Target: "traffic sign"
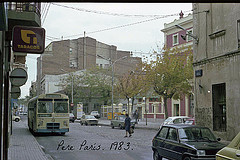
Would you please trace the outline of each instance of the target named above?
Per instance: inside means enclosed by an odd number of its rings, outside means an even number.
[[[13,70],[10,75],[10,81],[13,86],[21,86],[25,84],[27,80],[27,72],[22,68],[17,68]]]
[[[10,94],[11,92],[11,98],[16,99],[20,97],[21,93],[21,91],[19,87],[13,86],[12,86],[11,90]]]

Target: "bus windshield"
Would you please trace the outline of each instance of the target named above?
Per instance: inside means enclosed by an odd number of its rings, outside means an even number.
[[[53,102],[51,101],[39,101],[38,104],[38,113],[52,113],[53,111]]]
[[[68,102],[66,101],[55,101],[54,104],[54,113],[68,113]]]

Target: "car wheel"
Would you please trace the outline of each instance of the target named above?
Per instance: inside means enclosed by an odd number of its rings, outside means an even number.
[[[16,117],[15,122],[19,122],[19,118],[17,118]]]
[[[113,130],[114,128],[113,124],[112,123],[111,126]]]
[[[123,127],[120,123],[119,128],[122,129],[123,129]]]
[[[186,157],[185,156],[183,160],[191,160],[191,158],[187,156]]]
[[[153,154],[153,159],[156,160],[162,160],[162,157],[159,155],[157,151],[154,151]]]

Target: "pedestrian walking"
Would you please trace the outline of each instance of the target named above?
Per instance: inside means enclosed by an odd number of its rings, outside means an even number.
[[[136,109],[134,113],[135,123],[138,124],[138,118],[139,114],[138,116],[138,110]]]
[[[131,137],[130,126],[131,128],[131,120],[128,114],[126,114],[125,123],[125,127],[126,133],[125,137],[128,137],[128,133],[129,133],[129,137]]]

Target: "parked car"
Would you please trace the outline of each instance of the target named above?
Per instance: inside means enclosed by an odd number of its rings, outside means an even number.
[[[240,131],[236,136],[230,143],[230,144],[225,147],[219,151],[217,152],[216,156],[216,160],[240,160]]]
[[[194,118],[190,118],[186,120],[185,123],[186,124],[195,125],[195,119]]]
[[[116,117],[112,120],[111,121],[111,126],[114,130],[114,127],[119,127],[120,129],[124,129],[125,127],[124,123],[125,121],[126,116],[124,115],[117,115],[119,116],[114,116]],[[134,120],[136,119],[132,119],[131,122],[131,127],[134,129],[136,121]]]
[[[209,128],[205,127],[201,127],[193,125],[181,124],[175,124],[171,125],[163,125],[156,135],[152,140],[153,160],[160,160],[163,158],[179,160],[198,160],[202,159],[207,160],[214,160],[217,152],[225,146],[225,145],[219,142],[220,138],[216,139],[216,138]]]
[[[100,113],[99,115],[98,111],[93,111],[89,114],[92,115],[96,118],[100,118]]]
[[[75,117],[73,113],[69,113],[69,121],[74,123],[75,119]]]
[[[85,124],[86,126],[89,125],[98,125],[98,119],[97,119],[92,115],[83,115],[80,121],[80,122],[81,125]]]
[[[12,121],[19,122],[21,119],[19,116],[13,115],[12,117]]]
[[[172,116],[174,117],[169,117],[160,125],[160,129],[162,125],[171,124],[176,124],[183,123],[181,124],[185,123],[186,120],[190,118],[191,117],[185,116]]]

